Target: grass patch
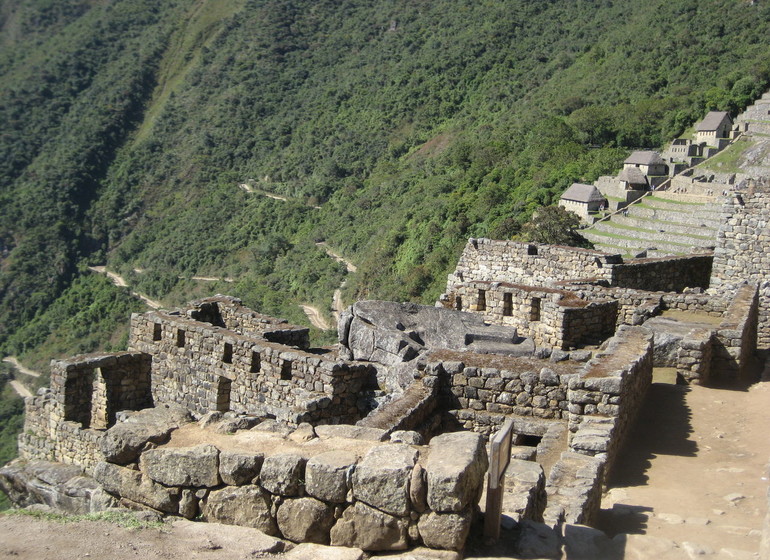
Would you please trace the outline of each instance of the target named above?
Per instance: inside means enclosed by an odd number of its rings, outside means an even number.
[[[740,172],[740,163],[746,151],[750,149],[755,145],[754,141],[744,137],[733,143],[724,150],[715,156],[695,167],[701,170],[708,170],[716,172],[733,173]]]
[[[672,204],[690,206],[705,206],[705,203],[699,202],[694,202],[677,200],[660,197],[652,196],[647,196],[646,199],[647,201],[654,202],[668,203]]]
[[[656,234],[661,233],[659,228],[651,229],[653,228],[645,228],[623,224],[610,221],[604,223],[606,226],[617,229],[644,233],[649,234]],[[715,238],[711,235],[703,235],[683,233],[677,233],[676,235],[685,238],[705,240],[711,240]],[[604,230],[599,230],[594,229],[595,233],[600,233]],[[663,233],[669,233],[664,231]],[[674,243],[676,242],[669,242]]]
[[[115,524],[121,527],[131,529],[157,529],[161,530],[167,528],[166,524],[162,522],[150,522],[138,520],[134,513],[114,511],[103,512],[80,515],[69,515],[60,513],[33,511],[22,509],[11,509],[0,514],[1,515],[24,516],[56,523],[69,523],[87,521],[92,521],[96,522],[101,521]]]

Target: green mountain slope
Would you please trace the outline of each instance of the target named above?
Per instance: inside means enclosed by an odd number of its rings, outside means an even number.
[[[433,301],[467,236],[511,236],[537,207],[551,203],[573,180],[589,181],[616,168],[631,147],[660,145],[713,107],[737,112],[770,84],[770,7],[766,1],[661,1],[416,1],[138,0],[3,0],[0,9],[0,351],[40,359],[51,340],[65,341],[66,317],[50,309],[70,309],[88,288],[101,297],[114,288],[82,278],[87,265],[105,264],[124,275],[133,287],[170,304],[215,291],[232,293],[259,310],[304,322],[298,303],[311,303],[326,311],[346,272],[315,243],[323,241],[359,266],[346,285],[344,297]],[[123,303],[106,306],[98,320],[107,330],[127,308]],[[92,349],[116,342],[109,332],[80,347]],[[234,282],[200,283],[191,276],[231,277]],[[29,334],[45,323],[46,337]]]

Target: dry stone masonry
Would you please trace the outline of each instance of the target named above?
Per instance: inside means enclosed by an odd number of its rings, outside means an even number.
[[[26,401],[25,431],[19,438],[20,459],[0,470],[0,485],[18,505],[40,503],[79,513],[118,505],[254,528],[291,541],[356,547],[369,551],[402,550],[417,546],[462,551],[477,516],[488,460],[485,442],[511,418],[514,433],[502,509],[519,528],[519,551],[526,555],[529,542],[559,540],[547,525],[596,522],[603,488],[650,386],[654,367],[674,367],[681,383],[717,384],[741,378],[757,349],[770,345],[767,220],[770,206],[767,185],[756,181],[728,200],[714,255],[624,260],[620,255],[582,249],[471,238],[435,307],[374,301],[358,302],[340,315],[337,348],[309,349],[308,330],[252,311],[235,298],[219,296],[194,302],[186,309],[132,315],[128,352],[82,356],[51,363],[51,386]]]

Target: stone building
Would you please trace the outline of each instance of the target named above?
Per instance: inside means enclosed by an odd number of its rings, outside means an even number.
[[[574,183],[560,196],[559,205],[581,217],[582,221],[589,221],[590,215],[594,214],[607,207],[607,200],[599,191],[596,186],[578,183]]]
[[[728,112],[720,111],[710,111],[696,126],[696,142],[699,144],[705,144],[708,146],[717,147],[721,149],[720,140],[729,140],[733,122]]]

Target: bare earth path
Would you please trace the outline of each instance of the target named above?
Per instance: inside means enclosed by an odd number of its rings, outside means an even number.
[[[300,304],[299,307],[301,307],[313,326],[319,329],[324,330],[329,330],[330,327],[327,321],[322,315],[319,309],[313,306],[305,304]]]
[[[84,521],[68,523],[60,523],[23,516],[0,516],[0,558],[12,558],[18,560],[80,560],[84,559],[137,560],[173,559],[198,560],[236,560],[257,558],[268,559],[278,559],[286,556],[266,553],[271,539],[255,530],[222,526],[214,526],[206,530],[205,524],[184,522],[162,529],[130,529],[102,521]]]
[[[767,506],[768,472],[767,468],[770,457],[770,437],[767,431],[767,412],[770,408],[770,382],[761,382],[748,387],[734,390],[654,384],[631,437],[633,442],[623,452],[610,483],[610,490],[602,501],[603,514],[600,528],[609,533],[644,534],[677,543],[678,549],[654,555],[656,559],[689,558],[685,550],[700,551],[697,557],[734,558],[737,551],[757,552]]]
[[[11,380],[9,383],[16,393],[22,398],[27,397],[32,397],[33,395],[29,389],[20,382],[16,380]]]
[[[128,287],[128,285],[124,278],[118,274],[107,270],[105,266],[93,266],[88,269],[98,273],[107,275],[117,287]],[[149,307],[153,309],[160,309],[163,305],[159,302],[152,299],[145,295],[135,291],[131,291],[131,294],[144,302]]]
[[[323,330],[329,330],[332,328],[323,316],[318,308],[305,304],[299,304],[312,324],[316,327]],[[358,269],[353,263],[331,250],[325,242],[317,242],[316,245],[324,250],[328,256],[345,265],[348,273],[355,273]],[[343,310],[342,294],[342,290],[346,285],[347,280],[343,280],[339,288],[334,291],[331,309],[333,318],[336,322],[339,318],[339,313]]]
[[[12,356],[7,356],[1,361],[11,364],[16,370],[25,375],[33,377],[40,377],[40,373],[39,373],[28,368],[21,364],[16,357]]]

